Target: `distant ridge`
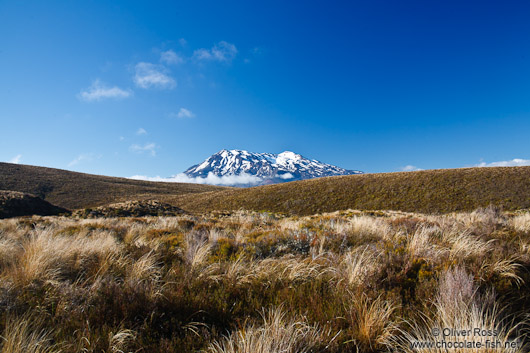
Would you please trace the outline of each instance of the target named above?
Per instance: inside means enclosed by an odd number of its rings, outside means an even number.
[[[509,211],[530,208],[530,167],[505,167],[471,168],[338,176],[320,178],[247,188],[231,188],[192,184],[151,182],[78,173],[56,169],[5,163],[0,163],[0,189],[18,191],[36,195],[55,205],[68,209],[91,208],[121,202],[155,200],[175,206],[187,212],[198,213],[217,211],[248,210],[278,212],[289,214],[304,215],[350,209],[367,210],[394,210],[429,213],[444,213],[456,211],[467,211],[492,204]]]
[[[107,204],[132,200],[141,200],[159,198],[163,196],[224,190],[225,188],[215,186],[194,184],[153,182],[103,176],[74,172],[58,169],[0,162],[0,190],[11,190],[35,195],[53,204],[70,210],[82,208],[102,206]]]
[[[187,195],[176,197],[174,203],[187,211],[200,213],[215,210],[232,210],[245,209],[249,210],[279,212],[288,214],[309,215],[316,213],[350,209],[367,210],[394,210],[430,213],[443,213],[457,211],[467,211],[492,204],[508,210],[526,209],[530,207],[530,167],[490,167],[486,168],[469,168],[355,175],[321,178],[243,189],[235,189],[191,196]]]
[[[238,149],[228,150],[224,149],[209,157],[201,163],[191,167],[184,172],[188,177],[195,178],[206,178],[210,176],[219,177],[247,177],[242,179],[233,178],[234,181],[233,186],[250,186],[270,184],[330,176],[362,174],[361,171],[353,170],[349,170],[315,160],[311,160],[293,152],[287,151],[278,154],[266,153],[256,153]]]

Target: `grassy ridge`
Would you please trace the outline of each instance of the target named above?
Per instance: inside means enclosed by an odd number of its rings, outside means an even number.
[[[164,183],[133,180],[124,178],[109,177],[80,173],[57,169],[5,163],[0,163],[0,190],[9,190],[33,194],[40,197],[53,204],[69,209],[92,207],[134,199],[155,198],[162,195],[176,195],[188,193],[199,193],[209,191],[227,189],[219,187],[205,185],[178,183]]]
[[[204,212],[212,210],[232,210],[243,209],[304,215],[348,209],[380,210],[384,209],[414,212],[433,213],[459,211],[467,211],[493,204],[500,206],[507,210],[530,208],[530,167],[498,167],[496,168],[471,168],[356,175],[323,178],[244,189],[233,189],[199,195],[184,195],[173,198],[171,202],[186,210],[193,212]]]
[[[242,189],[192,184],[151,182],[93,175],[48,168],[0,163],[0,190],[11,190],[34,194],[58,206],[70,209],[94,207],[131,200],[159,199],[190,212],[199,213],[217,210],[235,210],[242,209],[304,215],[348,209],[378,210],[382,209],[429,213],[441,213],[457,211],[468,211],[493,204],[510,210],[530,208],[530,167],[473,168],[343,176],[323,178]]]

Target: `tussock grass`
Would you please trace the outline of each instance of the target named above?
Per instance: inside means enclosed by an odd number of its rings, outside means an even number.
[[[413,257],[418,258],[425,258],[434,259],[438,258],[443,255],[443,251],[440,247],[435,244],[437,236],[442,232],[438,227],[427,227],[423,226],[417,228],[414,233],[407,236],[407,250],[409,254]]]
[[[212,246],[212,244],[210,243],[207,235],[200,232],[191,232],[186,235],[186,246],[185,259],[192,269],[195,269],[205,263],[207,259]]]
[[[348,309],[348,314],[347,319],[352,327],[352,337],[351,341],[362,351],[372,351],[379,350],[386,346],[391,338],[396,332],[397,325],[392,319],[392,315],[397,308],[395,304],[385,299],[381,296],[374,299],[368,298],[365,294],[349,293],[352,297]]]
[[[280,308],[276,308],[262,313],[262,323],[249,325],[231,334],[222,340],[214,342],[209,346],[207,352],[216,353],[300,353],[311,352],[318,346],[323,344],[328,336],[323,330],[308,324],[305,320],[301,319],[297,320],[288,318],[286,313]]]
[[[492,275],[496,275],[502,278],[505,278],[516,283],[517,286],[520,286],[524,281],[522,277],[517,274],[522,270],[522,265],[516,261],[519,259],[516,257],[509,257],[511,258],[502,259],[491,262],[485,262],[482,267],[482,269],[487,277],[491,277]]]
[[[350,286],[360,286],[374,274],[378,267],[378,260],[379,254],[369,247],[360,248],[360,247],[349,252],[344,256],[343,256],[337,273],[340,277],[345,279]]]
[[[530,234],[522,225],[526,215],[505,213],[493,209],[482,209],[475,212],[438,215],[383,211],[369,213],[351,210],[303,217],[245,211],[194,216],[82,219],[63,217],[38,217],[2,220],[0,226],[0,334],[4,351],[20,346],[31,352],[169,352],[356,352],[411,351],[410,342],[414,340],[433,340],[432,329],[442,325],[478,326],[487,330],[498,330],[501,339],[517,339],[527,345],[525,314],[530,311],[529,281],[530,277]]]
[[[50,333],[42,327],[42,323],[27,315],[20,317],[7,317],[4,331],[0,337],[0,345],[2,353],[58,353],[62,351],[59,348],[51,342]]]
[[[511,219],[511,223],[514,229],[518,231],[523,233],[527,233],[530,232],[530,213],[522,213],[524,214],[519,214],[515,216]]]
[[[161,273],[156,256],[151,250],[150,252],[144,255],[137,260],[133,262],[130,269],[127,273],[128,279],[134,283],[140,283],[146,281],[157,282],[161,277]]]
[[[527,352],[526,331],[527,319],[517,322],[506,317],[499,308],[498,304],[491,298],[484,298],[479,295],[471,277],[461,267],[445,272],[440,281],[439,293],[436,299],[433,316],[425,316],[418,322],[409,322],[407,327],[401,330],[401,335],[392,338],[393,343],[398,350],[404,352],[477,352],[485,353],[502,352]],[[411,344],[426,342],[442,342],[458,342],[458,347],[436,346],[422,349],[412,348]],[[443,328],[469,332],[466,337],[448,330],[444,332]],[[516,342],[516,347],[506,346],[507,343]],[[473,342],[474,346],[466,346],[466,342]],[[492,345],[494,341],[500,342],[500,346]]]
[[[96,352],[100,351],[108,353],[121,353],[132,352],[127,348],[132,346],[136,339],[136,333],[131,330],[122,328],[115,331],[110,331],[104,336],[99,336],[87,330],[87,332],[83,332],[83,336],[73,345],[65,349],[77,352]]]
[[[494,248],[492,243],[496,240],[491,240],[485,241],[473,235],[468,231],[461,231],[457,229],[454,229],[443,234],[443,241],[448,244],[451,258],[456,260],[460,260],[474,256],[480,256]]]
[[[338,233],[345,233],[350,235],[355,236],[361,239],[382,238],[388,237],[391,230],[389,224],[377,218],[366,216],[353,216],[347,224],[339,222],[333,223]]]
[[[447,307],[437,304],[436,319],[423,322],[419,324],[412,324],[408,329],[401,332],[403,340],[393,343],[402,352],[454,352],[459,353],[468,352],[479,353],[508,352],[512,353],[527,352],[525,341],[526,337],[518,332],[518,325],[501,319],[502,315],[496,306],[489,309],[477,303],[456,308],[457,315],[447,316]],[[472,337],[468,342],[474,342],[475,346],[459,346],[455,349],[448,349],[443,346],[419,349],[410,347],[416,342],[440,342],[442,338],[432,333],[436,329],[454,327],[471,332]],[[459,345],[466,344],[462,338],[451,333],[445,338],[445,342],[458,342]],[[479,328],[484,334],[473,334],[475,328]],[[513,341],[516,347],[506,346],[506,342],[510,345]],[[480,343],[480,348],[476,348],[477,343]],[[448,309],[450,313],[456,309]],[[501,345],[491,343],[487,344],[495,341]],[[488,336],[488,332],[493,333]]]
[[[291,255],[278,258],[270,258],[258,261],[247,261],[241,256],[234,261],[222,264],[216,263],[209,266],[203,273],[207,275],[209,279],[217,281],[224,279],[231,282],[241,284],[256,282],[265,283],[272,285],[278,282],[293,283],[309,282],[316,279],[324,276],[334,270],[327,263],[326,259],[322,258],[313,259],[296,257]]]
[[[13,245],[4,243],[0,249],[4,252],[11,250],[10,255],[11,259],[2,276],[10,279],[18,285],[26,285],[36,280],[45,281],[56,281],[62,276],[66,276],[73,271],[81,271],[86,263],[104,259],[110,254],[116,254],[118,245],[111,235],[104,233],[95,234],[91,237],[83,236],[71,237],[56,235],[53,229],[35,230],[29,232],[28,236],[20,240],[20,246],[13,249]]]

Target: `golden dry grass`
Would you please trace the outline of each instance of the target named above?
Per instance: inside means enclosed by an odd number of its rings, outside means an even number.
[[[433,329],[439,327],[467,328],[474,325],[486,330],[496,330],[503,341],[518,339],[521,345],[511,352],[523,352],[527,347],[526,329],[530,309],[529,272],[530,268],[528,218],[523,213],[511,214],[490,210],[440,215],[381,211],[376,213],[349,210],[302,217],[244,211],[196,216],[86,219],[62,217],[17,218],[0,221],[0,346],[3,352],[271,352],[412,352],[411,342],[435,340]]]
[[[495,168],[470,168],[356,175],[321,178],[243,189],[234,189],[197,195],[182,195],[168,198],[174,204],[188,211],[199,213],[215,210],[226,211],[243,209],[257,211],[264,211],[289,214],[304,215],[350,209],[369,210],[397,210],[409,212],[438,213],[446,213],[456,211],[469,211],[492,204],[502,207],[506,210],[530,209],[530,167],[497,167]]]
[[[46,329],[42,328],[42,324],[31,317],[27,315],[19,318],[13,317],[6,317],[5,330],[0,337],[0,345],[2,353],[58,353],[62,351],[59,348],[51,343],[50,335]]]
[[[512,353],[527,352],[525,322],[516,322],[504,316],[495,300],[478,294],[478,287],[473,283],[473,279],[461,268],[446,271],[440,280],[439,293],[435,302],[433,317],[425,316],[416,322],[409,322],[406,329],[401,330],[401,335],[393,338],[394,344],[401,352],[423,352],[427,353],[450,352],[462,353],[467,352],[480,353],[508,352]],[[433,345],[425,348],[424,343]]]
[[[228,188],[206,185],[179,183],[172,183],[152,182],[80,173],[51,168],[5,163],[0,162],[0,190],[8,190],[28,193],[39,197],[55,205],[71,210],[81,208],[95,207],[123,201],[151,199],[167,195],[173,196],[188,193],[197,193],[224,190]]]
[[[322,345],[330,337],[323,330],[310,325],[303,319],[296,320],[288,318],[286,313],[279,308],[275,308],[266,312],[262,312],[262,323],[249,325],[233,333],[221,340],[213,342],[206,351],[213,353],[301,353],[312,352],[315,346]]]

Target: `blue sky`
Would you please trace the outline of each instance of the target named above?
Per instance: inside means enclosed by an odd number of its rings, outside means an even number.
[[[386,172],[416,168],[431,169],[496,164],[530,164],[530,20],[530,3],[525,1],[216,1],[2,1],[0,8],[0,160],[116,176],[169,176],[180,172],[224,148],[276,153],[288,150],[328,163],[369,172]]]

